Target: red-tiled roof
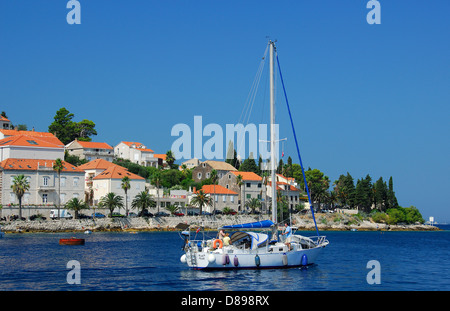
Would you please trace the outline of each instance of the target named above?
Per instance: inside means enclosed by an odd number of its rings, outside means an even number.
[[[83,148],[100,149],[108,149],[113,150],[113,146],[112,148],[109,144],[102,142],[91,142],[81,141],[77,141]]]
[[[120,166],[116,165],[112,166],[111,166],[101,173],[95,177],[94,176],[94,180],[103,179],[121,179],[126,176],[127,176],[132,180],[144,180],[146,179],[142,177],[137,175],[130,172],[126,169]]]
[[[202,189],[203,191],[204,192],[208,194],[224,194],[233,195],[237,195],[239,194],[235,192],[220,185],[203,185]]]
[[[10,136],[0,140],[0,146],[18,146],[35,147],[58,148],[63,148],[64,146],[56,137],[46,136],[33,136],[21,134],[21,135]]]
[[[52,170],[55,160],[43,159],[18,159],[10,158],[0,162],[0,167],[4,170],[35,170],[45,168],[51,168]],[[84,172],[80,169],[67,162],[63,161],[62,162],[64,166],[63,172]]]
[[[127,142],[123,141],[121,142],[135,149],[146,152],[151,152],[153,153],[154,151],[150,149],[145,147],[146,146],[141,143],[137,142]],[[135,147],[132,147],[132,145],[135,145]]]
[[[118,166],[118,165],[103,159],[96,159],[82,165],[78,166],[78,168],[83,170],[98,169],[106,169],[112,166]]]
[[[240,175],[242,176],[242,180],[247,181],[262,181],[262,177],[253,172],[246,172],[234,171],[229,172],[233,174],[236,176]]]

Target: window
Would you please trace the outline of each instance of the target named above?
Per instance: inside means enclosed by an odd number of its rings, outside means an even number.
[[[258,183],[258,188],[261,188],[262,186],[262,184],[260,183]]]
[[[234,202],[234,196],[230,196],[230,200],[233,204]]]
[[[78,193],[74,193],[73,196],[73,198],[79,198],[79,194]]]
[[[218,195],[215,195],[215,202],[218,202]]]
[[[198,174],[198,179],[201,179],[202,178],[202,174],[200,171]]]
[[[246,183],[246,187],[249,188],[251,187],[251,183]]]
[[[206,178],[210,178],[210,173],[208,171],[206,174]]]
[[[14,192],[11,192],[10,195],[10,202],[12,203],[16,202],[15,201],[16,196]]]
[[[246,194],[246,198],[249,199],[251,199],[251,194]]]
[[[65,193],[61,193],[60,196],[60,202],[61,204],[65,203],[65,199],[66,195]]]
[[[229,189],[229,185],[227,183],[226,185],[226,189]]]
[[[47,194],[43,194],[42,197],[42,203],[47,203],[48,201],[48,195]]]
[[[223,202],[226,202],[226,195],[223,195]]]
[[[73,186],[78,186],[79,182],[79,177],[74,177],[73,182]]]
[[[64,177],[61,177],[60,183],[61,187],[65,187],[66,185],[66,179],[68,178]]]
[[[43,179],[43,184],[44,186],[48,186],[49,184],[49,180],[51,179],[47,176],[44,176]]]

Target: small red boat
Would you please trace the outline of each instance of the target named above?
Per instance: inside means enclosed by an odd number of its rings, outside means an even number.
[[[60,239],[59,242],[60,245],[84,245],[85,243],[85,239],[83,239],[72,237],[73,238],[64,239]]]

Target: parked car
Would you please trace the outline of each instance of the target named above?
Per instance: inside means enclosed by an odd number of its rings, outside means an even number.
[[[50,218],[53,219],[61,218],[68,219],[72,219],[73,217],[68,211],[67,209],[60,209],[59,212],[59,216],[58,213],[58,209],[53,209],[51,210],[50,211]]]
[[[187,212],[188,216],[195,216],[199,215],[197,212],[193,211],[189,211]]]
[[[128,215],[128,217],[135,218],[133,217],[138,217],[138,215],[137,214],[133,212],[129,212]]]
[[[211,213],[206,211],[202,211],[202,215],[209,215],[207,216],[213,215]]]
[[[154,214],[151,213],[146,209],[144,210],[141,212],[140,212],[139,216],[144,217],[154,217]]]
[[[94,218],[94,215],[96,219],[97,218],[105,218],[106,216],[104,214],[100,213],[95,213],[95,216],[94,214],[94,213],[93,213],[90,218]]]
[[[213,213],[215,215],[223,215],[223,212],[220,210],[214,210]]]
[[[168,213],[162,212],[158,212],[153,216],[158,217],[163,217],[170,216]]]
[[[184,213],[180,212],[175,212],[174,215],[177,216],[184,216]]]
[[[115,212],[114,213],[113,212],[111,216],[113,217],[120,218],[126,217],[125,216],[125,215]]]

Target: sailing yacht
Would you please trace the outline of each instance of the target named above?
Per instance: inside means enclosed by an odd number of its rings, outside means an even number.
[[[325,236],[320,236],[316,225],[317,236],[308,237],[297,234],[291,234],[289,243],[284,239],[285,235],[280,235],[277,222],[277,200],[272,198],[272,219],[257,222],[225,226],[217,229],[222,233],[228,233],[227,238],[208,238],[206,232],[195,230],[186,230],[180,233],[184,240],[183,249],[184,253],[179,260],[193,269],[250,269],[273,268],[284,268],[306,266],[315,263],[321,250],[330,243]],[[275,43],[269,40],[270,78],[270,120],[271,138],[270,142],[271,160],[271,180],[275,182],[276,164],[275,152],[276,148],[275,133],[275,101],[274,76],[275,56],[279,66]],[[300,155],[286,94],[285,94],[293,130],[304,179],[306,180]],[[305,185],[314,222],[316,224],[309,191],[305,180]],[[276,187],[271,186],[271,197],[276,199]],[[283,79],[281,75],[281,81],[285,91]]]

